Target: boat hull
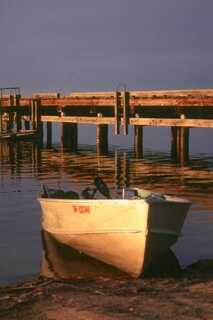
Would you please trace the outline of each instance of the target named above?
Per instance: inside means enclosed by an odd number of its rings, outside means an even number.
[[[175,243],[180,233],[187,212],[190,204],[186,201],[168,199],[168,201],[157,201],[150,203],[144,200],[67,200],[61,199],[39,198],[43,214],[42,217],[42,226],[44,230],[48,232],[58,241],[82,252],[90,256],[115,267],[129,274],[134,277],[138,277],[149,265],[155,259],[165,252],[171,245]]]

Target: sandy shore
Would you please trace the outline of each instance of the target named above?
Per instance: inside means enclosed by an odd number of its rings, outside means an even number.
[[[149,320],[166,319],[185,319],[189,320],[194,319],[213,319],[213,260],[202,260],[192,265],[186,269],[171,276],[150,274],[145,277],[136,280],[132,279],[109,279],[103,278],[95,279],[80,279],[66,280],[50,279],[39,276],[29,281],[18,284],[14,286],[0,287],[0,318],[7,320],[17,319],[28,320],[52,320],[56,319],[65,320],[71,319],[80,320],[97,320],[130,319],[137,320],[145,319]]]

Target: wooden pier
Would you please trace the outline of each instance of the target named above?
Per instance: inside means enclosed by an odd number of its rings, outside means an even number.
[[[62,130],[61,138],[64,145],[74,151],[78,148],[78,124],[91,124],[97,126],[96,135],[96,139],[97,149],[101,152],[107,152],[108,146],[108,126],[113,125],[115,134],[128,134],[129,126],[134,126],[134,139],[135,153],[137,157],[143,157],[143,128],[146,126],[160,126],[171,127],[171,153],[173,158],[182,163],[188,158],[189,148],[189,136],[190,128],[198,127],[203,128],[213,128],[213,89],[175,90],[153,91],[127,91],[127,90],[111,92],[73,92],[67,95],[63,96],[59,93],[40,93],[27,97],[20,94],[19,88],[2,88],[0,91],[0,133],[1,137],[15,128],[16,134],[24,131],[27,135],[27,131],[37,132],[37,138],[43,141],[43,123],[47,124],[47,145],[51,147],[52,139],[52,123],[57,122],[61,122]]]

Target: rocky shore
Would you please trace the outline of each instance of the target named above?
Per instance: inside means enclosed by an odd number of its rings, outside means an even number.
[[[56,319],[65,320],[71,319],[80,320],[88,320],[139,319],[155,320],[176,319],[182,320],[203,319],[209,320],[213,319],[213,260],[203,260],[193,264],[186,269],[179,272],[173,270],[173,274],[157,273],[151,271],[142,278],[136,280],[127,278],[113,279],[108,278],[88,279],[74,279],[70,280],[54,279],[50,279],[39,276],[28,281],[17,284],[14,286],[0,287],[0,319],[9,320],[17,319],[28,320],[52,320]]]

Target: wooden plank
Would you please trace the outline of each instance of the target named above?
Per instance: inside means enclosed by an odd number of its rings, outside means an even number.
[[[129,121],[130,125],[135,125],[154,126],[159,126],[184,127],[198,127],[209,128],[213,128],[213,118],[212,120],[200,119],[170,119],[152,118],[130,118]]]
[[[63,117],[55,116],[41,116],[41,121],[44,122],[62,122],[73,123],[92,124],[115,124],[115,118],[113,117],[83,117],[61,116]]]
[[[41,92],[37,93],[34,93],[32,96],[32,98],[58,98],[60,97],[60,93],[54,92]]]
[[[83,98],[71,97],[62,97],[64,98],[56,99],[41,99],[41,105],[45,107],[46,106],[71,106],[69,107],[76,106],[82,107],[87,106],[97,106],[95,107],[103,106],[107,106],[114,107],[114,97],[110,97],[109,99],[103,97],[97,98],[99,97],[90,98],[92,97],[88,98],[82,97]]]
[[[211,98],[204,97],[204,98],[194,98],[189,97],[167,98],[160,98],[158,97],[154,98],[146,99],[143,97],[136,97],[134,98],[130,98],[130,106],[133,107],[213,107],[213,97]]]
[[[148,98],[155,96],[158,97],[163,96],[174,97],[179,96],[177,97],[196,96],[212,96],[213,98],[213,89],[187,89],[185,90],[150,90],[132,91],[130,92],[131,96],[145,97]]]
[[[158,92],[153,92],[147,95],[143,92],[135,92],[138,94],[134,95],[134,91],[130,92],[130,107],[180,107],[213,107],[213,94],[209,91],[204,95],[200,95],[194,96],[190,93],[184,96],[181,92],[174,91],[174,95],[170,96],[166,95],[166,90],[164,95],[159,95]],[[114,98],[114,94],[109,96],[104,95],[104,93],[100,93],[99,96],[88,96],[86,92],[85,94],[81,96],[60,97],[62,98],[50,97],[41,97],[41,103],[42,107],[46,107],[69,106],[82,107],[86,106],[107,107],[114,107],[115,100]],[[26,107],[30,106],[31,98],[27,97],[21,97],[20,102],[20,107]],[[1,103],[2,107],[10,107],[11,105],[9,97],[1,99]]]
[[[114,95],[114,91],[106,91],[102,92],[72,92],[69,94],[67,95],[73,97],[77,97],[81,98],[81,97],[85,98],[89,97],[87,98],[96,97],[108,97],[106,98],[112,97],[113,99]]]
[[[31,98],[27,97],[22,98],[24,97],[20,98],[19,103],[19,107],[29,107],[30,105]],[[10,97],[6,98],[4,98],[2,99],[0,98],[1,101],[2,107],[6,108],[11,107],[11,104]]]

